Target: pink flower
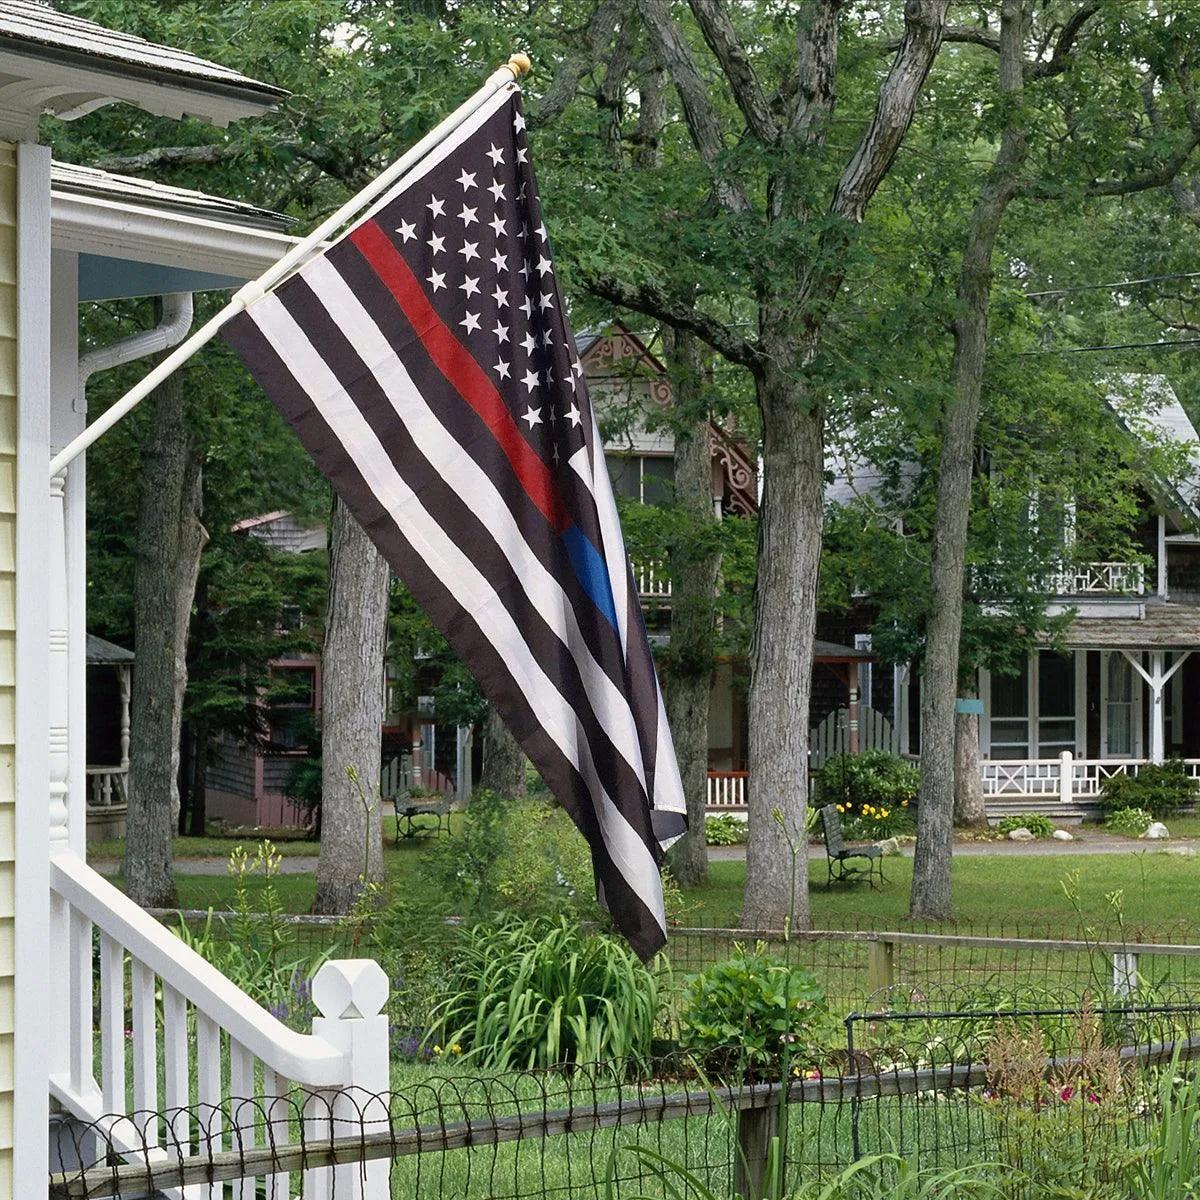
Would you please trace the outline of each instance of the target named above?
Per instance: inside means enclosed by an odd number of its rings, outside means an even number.
[[[1087,1098],[1089,1103],[1100,1103],[1100,1099],[1099,1095],[1093,1092],[1089,1092]]]
[[[820,1070],[814,1068],[808,1072],[806,1078],[813,1080],[818,1080],[822,1079],[822,1074]]]
[[[1075,1089],[1071,1086],[1063,1087],[1059,1093],[1060,1099],[1064,1102],[1068,1102],[1072,1100],[1075,1094]]]

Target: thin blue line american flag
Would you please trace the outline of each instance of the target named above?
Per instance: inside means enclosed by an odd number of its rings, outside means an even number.
[[[344,238],[225,326],[226,335],[360,523],[460,656],[590,844],[599,894],[637,953],[646,958],[666,942],[660,868],[664,848],[685,829],[682,787],[604,460],[603,448],[554,273],[533,177],[518,90],[502,88],[379,202]]]

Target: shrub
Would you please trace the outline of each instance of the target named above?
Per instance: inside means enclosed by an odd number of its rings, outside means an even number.
[[[658,977],[623,944],[602,934],[587,934],[565,918],[558,921],[517,921],[472,929],[462,945],[446,998],[439,1007],[425,1042],[437,1053],[455,1053],[478,1064],[504,1069],[543,1068],[565,1063],[584,1064],[617,1060],[645,1061],[649,1053],[658,1007]]]
[[[1147,764],[1141,767],[1138,774],[1118,774],[1105,779],[1100,796],[1100,806],[1107,812],[1130,808],[1142,808],[1158,820],[1183,806],[1194,803],[1200,790],[1197,780],[1188,777],[1183,760],[1174,759],[1160,764]]]
[[[831,757],[815,777],[815,807],[836,803],[842,816],[844,833],[848,840],[866,840],[892,836],[911,827],[910,804],[916,800],[920,778],[919,770],[911,763],[898,756],[876,750],[855,755],[842,754]]]
[[[1133,837],[1139,837],[1146,832],[1153,820],[1152,814],[1144,809],[1138,808],[1124,808],[1108,813],[1104,823],[1106,827],[1116,832]]]
[[[424,857],[443,910],[473,922],[490,920],[500,914],[511,914],[527,919],[565,915],[584,920],[606,920],[605,915],[596,902],[590,852],[585,841],[565,812],[543,799],[510,800],[488,790],[475,791],[458,836],[439,839]]]
[[[1047,816],[1037,813],[1009,815],[998,820],[997,828],[1000,833],[1006,834],[1020,828],[1026,829],[1037,838],[1047,838],[1053,834],[1055,827],[1052,821]]]
[[[706,840],[709,845],[722,846],[744,844],[748,839],[748,822],[731,814],[706,815],[705,822],[705,830]]]
[[[810,971],[786,963],[759,943],[753,952],[738,944],[730,957],[685,980],[679,1016],[681,1046],[697,1054],[706,1070],[726,1076],[737,1070],[748,1075],[767,1075],[778,1069],[784,1045],[801,1040],[791,1051],[796,1057],[811,1049],[804,1035],[814,1033],[826,1013],[823,989]]]

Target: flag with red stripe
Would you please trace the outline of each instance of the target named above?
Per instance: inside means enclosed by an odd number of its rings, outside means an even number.
[[[599,894],[636,950],[647,957],[666,941],[659,866],[664,848],[684,830],[684,801],[665,713],[616,516],[602,445],[552,265],[534,182],[518,89],[502,88],[406,176],[340,241],[227,324],[224,332],[364,528],[475,676],[535,766],[590,842]]]

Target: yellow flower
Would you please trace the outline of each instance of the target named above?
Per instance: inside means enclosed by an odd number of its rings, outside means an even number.
[[[890,810],[884,809],[882,812],[882,818],[886,819],[889,816]]]
[[[442,1048],[438,1045],[434,1045],[433,1050],[433,1055],[442,1055]]]
[[[453,1054],[458,1055],[462,1053],[462,1049],[460,1044],[456,1043],[450,1047],[450,1052]]]
[[[845,810],[843,804],[839,804],[836,806],[839,813],[844,813]]]
[[[909,803],[907,799],[903,799],[901,803],[902,807],[907,807]]]

